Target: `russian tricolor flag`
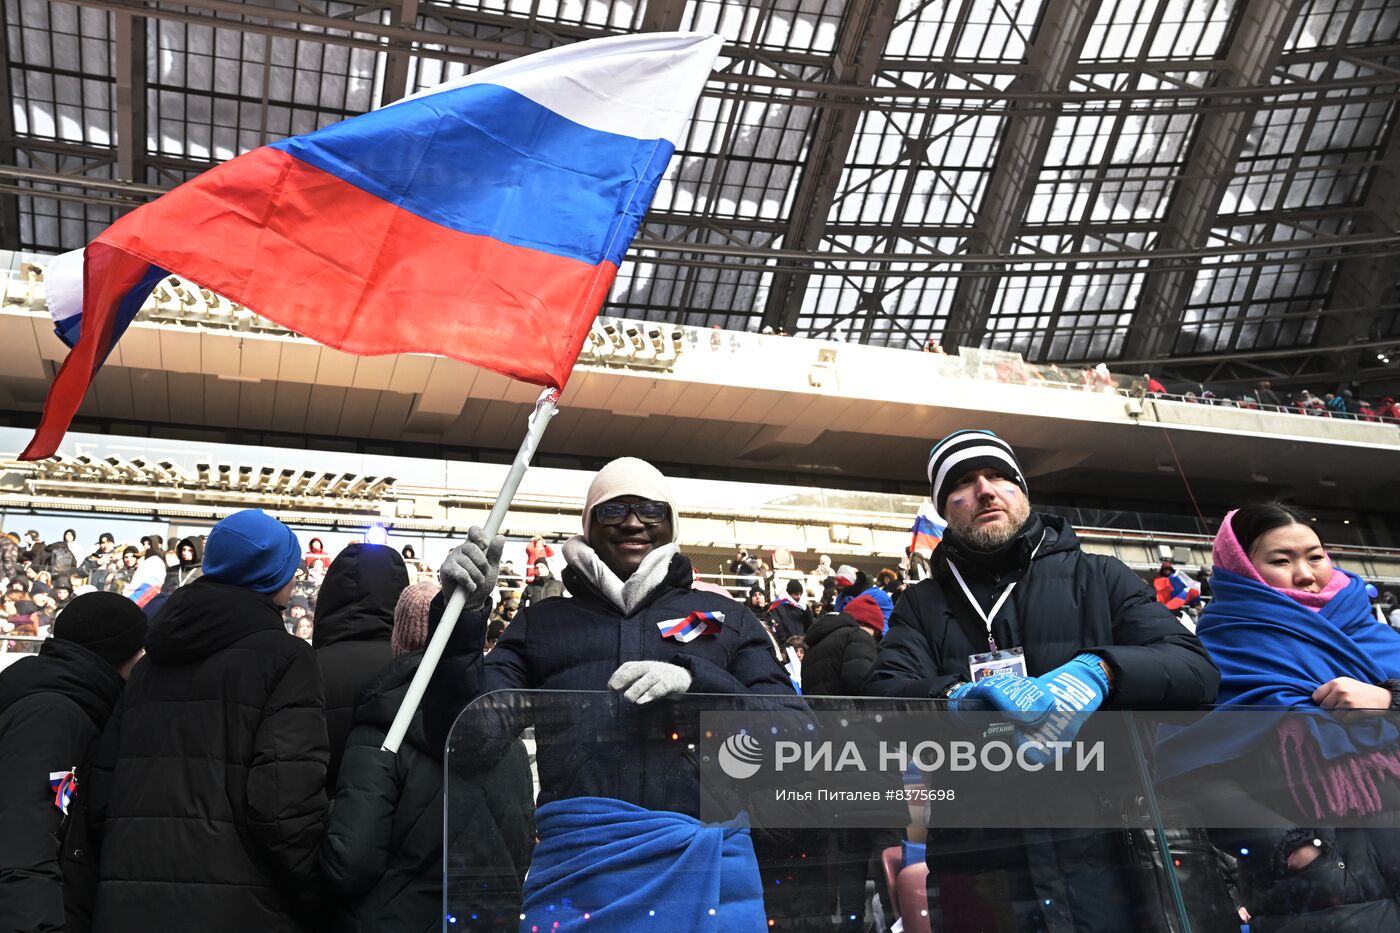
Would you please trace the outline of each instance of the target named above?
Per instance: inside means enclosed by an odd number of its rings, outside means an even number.
[[[139,606],[143,608],[151,602],[161,591],[161,586],[149,583],[141,583],[131,588],[126,595]]]
[[[657,624],[663,638],[673,638],[682,643],[687,643],[701,636],[714,636],[720,633],[724,617],[723,613],[710,611],[695,611],[682,619],[661,621]]]
[[[77,788],[75,771],[71,769],[67,771],[53,772],[49,774],[50,788],[54,795],[54,804],[66,817],[70,806],[72,798]]]
[[[180,275],[320,343],[360,355],[414,352],[445,355],[529,382],[562,388],[722,47],[722,38],[705,34],[651,33],[594,40],[537,53],[459,78],[364,115],[248,152],[199,176],[116,221],[82,252],[55,259],[44,276],[58,335],[73,348],[53,384],[41,423],[23,458],[40,459],[54,452],[96,372],[155,285],[167,274]]]
[[[916,551],[923,551],[929,554],[939,545],[946,526],[931,502],[925,499],[916,516],[912,531],[913,538],[911,548]]]

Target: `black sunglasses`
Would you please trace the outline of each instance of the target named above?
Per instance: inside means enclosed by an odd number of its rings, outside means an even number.
[[[652,525],[661,523],[669,517],[670,509],[668,503],[650,500],[634,503],[606,502],[595,506],[593,510],[594,520],[600,524],[610,526],[622,524],[626,519],[629,512],[636,515],[641,524]]]

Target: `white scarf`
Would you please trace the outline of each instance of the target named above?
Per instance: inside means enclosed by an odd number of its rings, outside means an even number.
[[[600,595],[626,616],[630,616],[666,579],[672,559],[679,551],[675,542],[654,549],[646,555],[640,565],[625,583],[606,565],[582,535],[568,539],[562,546],[563,555],[568,565],[581,575]]]

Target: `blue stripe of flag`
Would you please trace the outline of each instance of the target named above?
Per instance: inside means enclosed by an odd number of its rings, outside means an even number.
[[[107,347],[99,363],[104,362],[115,344],[132,322],[139,311],[141,306],[159,281],[169,274],[166,270],[151,265],[147,272],[136,286],[123,298],[118,307],[112,335],[112,344]],[[75,346],[81,334],[83,315],[78,313],[55,323],[54,332],[70,349]]]
[[[667,140],[643,140],[583,127],[512,90],[493,84],[475,84],[400,103],[272,146],[418,216],[448,228],[595,264],[605,259],[619,265],[675,147]],[[618,207],[624,201],[630,204],[619,222]]]

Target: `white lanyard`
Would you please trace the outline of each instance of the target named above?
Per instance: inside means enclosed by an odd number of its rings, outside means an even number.
[[[994,652],[998,650],[992,631],[993,620],[1002,607],[1009,598],[1019,581],[1014,581],[1002,592],[993,605],[989,613],[984,611],[976,598],[971,591],[953,560],[949,559],[948,564],[971,606],[984,621],[987,631],[990,650]],[[1045,538],[1044,532],[1042,537],[1030,555],[1030,561],[1034,560]]]

